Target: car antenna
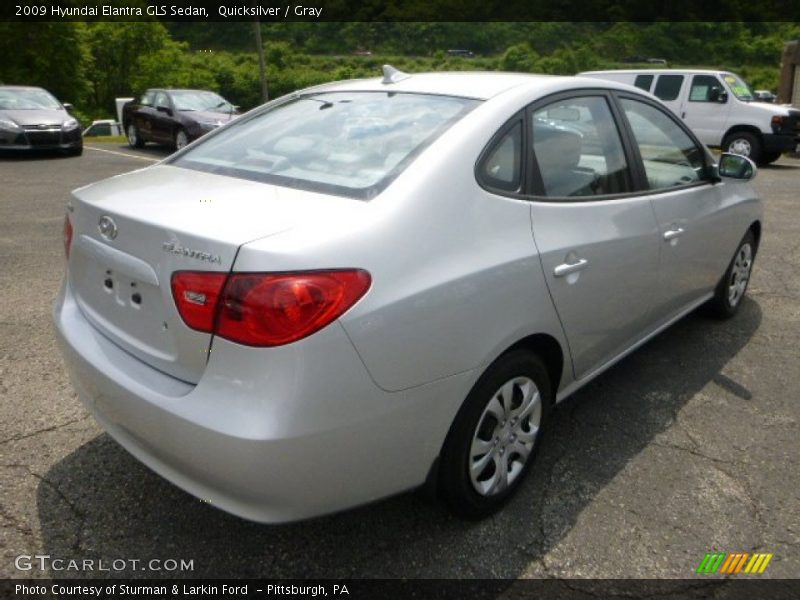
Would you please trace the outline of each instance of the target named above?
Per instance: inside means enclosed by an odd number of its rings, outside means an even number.
[[[383,68],[383,79],[381,83],[386,84],[393,84],[408,78],[412,76],[407,73],[403,72],[388,64],[384,64],[382,70]]]

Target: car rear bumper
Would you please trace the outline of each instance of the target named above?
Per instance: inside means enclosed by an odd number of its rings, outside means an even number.
[[[278,523],[331,513],[422,485],[471,381],[469,373],[398,393],[385,393],[373,383],[338,322],[301,342],[279,348],[255,350],[217,339],[203,379],[195,386],[165,375],[130,355],[104,337],[85,319],[66,284],[54,305],[55,330],[76,392],[98,422],[117,442],[148,467],[181,488],[219,508],[253,521]],[[252,361],[254,356],[264,362],[255,370]]]

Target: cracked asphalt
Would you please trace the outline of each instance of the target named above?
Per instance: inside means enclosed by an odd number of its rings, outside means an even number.
[[[106,576],[504,578],[691,578],[706,552],[772,552],[775,556],[762,578],[800,577],[800,437],[797,432],[800,409],[800,160],[784,159],[760,172],[754,184],[765,200],[764,234],[748,295],[739,315],[726,323],[691,314],[563,403],[554,414],[532,473],[505,511],[479,523],[458,520],[418,493],[409,493],[341,514],[290,525],[268,526],[242,521],[193,498],[146,469],[99,429],[77,400],[56,349],[50,321],[50,307],[63,274],[62,223],[69,189],[143,166],[162,155],[157,149],[135,154],[120,146],[102,145],[78,158],[51,156],[0,158],[0,577]],[[120,572],[17,571],[13,560],[20,555],[44,554],[65,559],[192,559],[194,570],[168,573],[127,569]]]

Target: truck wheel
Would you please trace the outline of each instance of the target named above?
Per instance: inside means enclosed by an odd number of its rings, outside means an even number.
[[[748,157],[754,162],[758,164],[762,162],[762,144],[760,138],[754,134],[747,132],[735,132],[728,135],[723,142],[722,146],[723,152],[741,155]]]
[[[782,156],[782,152],[763,152],[760,162],[761,165],[765,165],[770,164],[778,160]]]

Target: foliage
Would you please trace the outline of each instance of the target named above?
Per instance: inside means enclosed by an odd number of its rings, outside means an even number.
[[[672,66],[687,65],[725,68],[737,72],[757,88],[776,89],[781,50],[785,41],[800,38],[800,24],[792,23],[690,22],[618,23],[512,22],[472,23],[331,22],[262,24],[270,98],[329,80],[376,76],[385,62],[410,72],[453,70],[503,70],[567,75],[588,69],[630,67],[632,62],[661,57]],[[77,107],[76,113],[82,121],[114,115],[114,97],[135,95],[147,87],[194,87],[214,90],[246,109],[260,103],[259,71],[253,23],[162,23],[154,20],[135,22],[0,23],[0,82],[40,85]],[[451,48],[474,52],[474,59],[449,55]]]

